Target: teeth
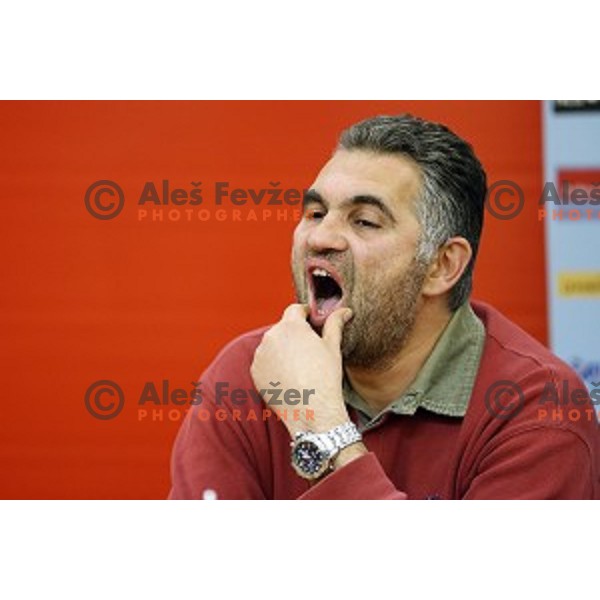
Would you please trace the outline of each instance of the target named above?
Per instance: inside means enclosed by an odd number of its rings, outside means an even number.
[[[313,271],[313,275],[315,276],[326,277],[331,277],[331,275],[325,270],[321,268],[318,268]]]

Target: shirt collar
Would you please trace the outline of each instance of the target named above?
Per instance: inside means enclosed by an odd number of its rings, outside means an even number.
[[[437,414],[453,417],[465,417],[477,373],[485,340],[485,328],[467,301],[453,315],[423,366],[410,386],[402,395],[379,413],[374,412],[367,404],[352,388],[346,377],[344,379],[344,396],[347,403],[361,413],[365,425],[372,424],[388,411],[401,415],[413,415],[419,407]]]

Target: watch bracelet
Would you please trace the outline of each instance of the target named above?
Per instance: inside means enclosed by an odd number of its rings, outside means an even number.
[[[325,432],[332,440],[338,450],[344,449],[346,447],[355,443],[362,441],[362,437],[355,424],[350,421],[337,426],[326,432]]]

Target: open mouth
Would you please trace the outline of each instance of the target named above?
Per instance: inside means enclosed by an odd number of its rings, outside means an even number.
[[[331,313],[342,305],[344,295],[339,276],[332,270],[319,266],[314,266],[308,269],[308,276],[310,284],[310,320],[314,326],[321,327]]]

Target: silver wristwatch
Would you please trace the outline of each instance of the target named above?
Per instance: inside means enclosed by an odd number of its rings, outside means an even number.
[[[362,437],[355,425],[350,421],[323,433],[307,432],[297,432],[291,444],[291,463],[296,472],[305,479],[314,480],[320,478],[332,468],[333,460],[341,450],[355,443],[362,441]]]

